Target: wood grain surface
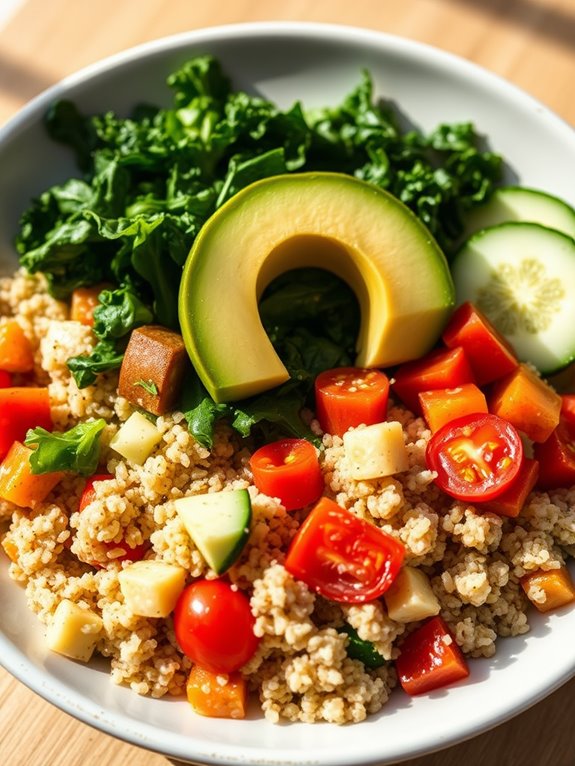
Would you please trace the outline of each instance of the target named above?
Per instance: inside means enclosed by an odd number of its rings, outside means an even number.
[[[354,25],[383,31],[428,43],[467,58],[508,79],[539,99],[571,124],[575,124],[575,0],[225,0],[96,0],[0,0],[0,123],[4,122],[25,102],[58,79],[105,56],[150,39],[187,30],[226,23],[263,20],[319,21]],[[168,766],[166,759],[111,738],[63,714],[0,669],[0,766]],[[408,766],[575,766],[575,679],[542,702],[511,721],[469,741],[438,753],[406,762]]]

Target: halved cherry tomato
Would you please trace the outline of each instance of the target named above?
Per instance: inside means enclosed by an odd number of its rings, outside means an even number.
[[[6,455],[12,444],[16,441],[23,442],[29,428],[42,427],[51,432],[53,425],[50,409],[50,402],[47,388],[19,387],[12,387],[8,388],[0,388],[0,461]]]
[[[323,497],[310,512],[292,541],[285,562],[285,568],[295,577],[326,598],[343,603],[360,603],[376,599],[387,590],[399,572],[404,556],[404,545],[372,524],[342,508],[330,499]]]
[[[412,412],[417,414],[421,412],[418,396],[420,392],[446,388],[455,388],[465,384],[474,382],[473,374],[465,353],[462,348],[436,350],[417,360],[403,364],[395,372],[392,387],[394,392]]]
[[[432,431],[436,431],[445,424],[457,418],[474,413],[488,413],[486,398],[482,391],[473,383],[469,383],[453,388],[447,388],[421,392],[418,397],[423,416]]]
[[[401,653],[396,662],[396,669],[402,688],[411,696],[422,694],[438,689],[465,678],[469,675],[469,668],[463,655],[448,627],[440,615],[432,618],[409,635],[401,645]]]
[[[222,580],[205,580],[197,580],[185,588],[179,598],[174,611],[174,630],[180,648],[193,662],[214,673],[232,673],[242,667],[255,654],[259,641],[253,632],[254,620],[247,597],[241,591]]]
[[[543,443],[535,444],[533,450],[535,459],[539,462],[539,477],[536,485],[543,490],[575,485],[575,428],[563,418],[549,438]]]
[[[483,385],[493,381],[513,371],[518,366],[518,360],[512,347],[504,337],[481,311],[471,303],[467,302],[459,306],[452,315],[442,337],[445,345],[451,348],[463,346],[477,383]]]
[[[478,509],[486,510],[499,515],[514,518],[518,516],[523,508],[530,493],[536,485],[539,473],[539,463],[535,460],[525,457],[524,458],[518,474],[509,487],[496,497],[491,500],[484,503],[478,504]]]
[[[254,484],[262,492],[271,497],[277,497],[288,511],[301,508],[317,500],[321,495],[325,486],[315,447],[306,439],[290,439],[286,438],[269,444],[257,450],[250,459],[250,464],[253,474]]]
[[[356,427],[362,424],[369,425],[384,421],[386,417],[389,392],[389,380],[385,374],[379,370],[362,368],[342,367],[323,372],[315,380],[315,391],[316,415],[323,432],[341,436],[351,427]]]
[[[457,419],[447,424],[433,434],[427,446],[426,456],[428,467],[437,472],[436,482],[444,492],[458,499],[469,501],[480,501],[489,500],[501,494],[512,482],[519,472],[523,457],[523,448],[520,436],[511,424],[492,414],[471,414]]]

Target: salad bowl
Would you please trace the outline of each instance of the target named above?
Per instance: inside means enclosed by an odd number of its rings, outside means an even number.
[[[403,123],[427,132],[442,122],[472,121],[487,146],[504,157],[506,181],[540,189],[575,204],[572,170],[575,163],[575,137],[571,128],[535,100],[495,76],[452,55],[416,43],[365,30],[325,25],[259,23],[206,29],[155,41],[112,57],[65,79],[32,101],[0,131],[0,262],[3,273],[12,273],[17,263],[13,242],[20,215],[33,197],[76,172],[70,153],[47,138],[42,119],[50,103],[59,98],[73,99],[84,112],[113,111],[125,114],[140,101],[164,105],[170,101],[165,77],[193,54],[214,54],[231,77],[235,88],[262,95],[284,108],[299,100],[309,107],[338,103],[354,86],[364,68],[372,74],[375,95],[392,102]],[[7,577],[8,559],[0,554],[0,663],[14,676],[51,703],[104,732],[179,761],[200,764],[234,764],[348,766],[395,763],[437,750],[471,737],[506,720],[544,698],[575,674],[575,610],[563,609],[551,615],[533,615],[529,634],[500,641],[493,659],[472,660],[470,678],[454,687],[411,699],[398,690],[381,712],[356,725],[271,724],[253,707],[244,721],[226,721],[197,717],[183,700],[144,698],[111,683],[104,659],[81,665],[52,653],[45,647],[43,627],[27,609],[23,591]]]

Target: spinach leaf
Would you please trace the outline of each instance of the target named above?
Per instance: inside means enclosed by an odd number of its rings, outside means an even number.
[[[79,355],[72,357],[67,360],[67,365],[74,378],[78,388],[82,389],[95,383],[99,374],[110,370],[118,369],[121,365],[123,360],[123,351],[119,352],[116,343],[112,341],[103,340],[98,342],[90,355]]]
[[[79,424],[67,431],[62,433],[50,432],[40,427],[28,431],[24,442],[27,446],[36,447],[30,457],[31,470],[33,474],[41,474],[56,471],[71,471],[86,477],[93,474],[97,468],[99,459],[101,434],[106,424],[103,418]]]

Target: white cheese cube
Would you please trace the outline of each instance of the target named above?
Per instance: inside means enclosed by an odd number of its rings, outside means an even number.
[[[409,566],[404,566],[390,587],[385,593],[384,597],[389,617],[395,621],[405,623],[422,620],[440,613],[440,604],[432,588],[428,577],[422,570]]]
[[[132,563],[122,570],[118,575],[121,590],[126,604],[133,614],[144,617],[161,618],[167,617],[173,610],[180,594],[184,587],[186,573],[183,568],[160,560],[145,560]]]
[[[143,464],[154,448],[161,440],[162,436],[155,424],[139,412],[134,412],[121,427],[110,443],[111,447],[126,459],[136,464]]]
[[[91,610],[81,606],[69,600],[63,600],[58,604],[47,631],[46,638],[49,649],[74,659],[86,662],[90,659],[103,628],[103,620]]]
[[[345,454],[350,468],[351,477],[356,480],[368,480],[392,475],[407,470],[409,466],[407,450],[404,442],[402,426],[398,421],[380,423],[346,432],[343,436]]]

